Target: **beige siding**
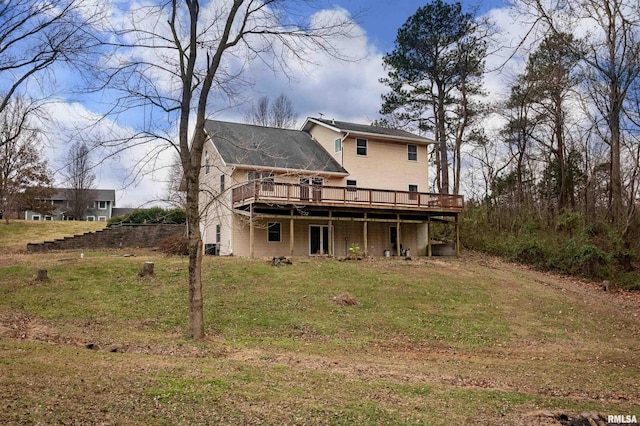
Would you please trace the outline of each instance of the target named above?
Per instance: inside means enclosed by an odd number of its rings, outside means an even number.
[[[212,244],[216,242],[216,225],[221,225],[220,254],[227,255],[232,253],[233,247],[231,228],[232,221],[231,202],[231,191],[234,183],[231,178],[232,168],[225,165],[211,142],[207,140],[203,152],[203,168],[200,179],[202,190],[200,194],[201,226],[203,244]],[[220,175],[225,175],[225,190],[221,194]],[[206,152],[209,156],[209,168],[207,173],[205,161]]]
[[[328,153],[332,155],[337,162],[342,165],[343,163],[343,159],[342,152],[335,153],[335,139],[342,138],[342,134],[334,131],[323,126],[316,125],[311,129],[309,133],[319,142]]]
[[[367,156],[356,156],[356,138],[347,138],[343,144],[344,167],[350,174],[348,179],[356,180],[358,187],[407,191],[409,184],[418,185],[418,192],[428,192],[428,154],[427,147],[423,145],[418,145],[418,161],[409,161],[407,153],[407,143],[389,142],[383,142],[368,138]]]
[[[290,224],[288,218],[257,221],[254,231],[254,256],[258,258],[289,255],[290,233]],[[358,244],[364,254],[364,231],[362,222],[342,221],[333,221],[334,254],[339,257],[348,255],[350,246],[354,243]],[[368,247],[366,251],[371,256],[383,256],[385,250],[392,250],[394,244],[389,241],[390,237],[389,227],[396,226],[395,222],[386,223],[369,222],[367,232]],[[313,225],[328,226],[328,220],[295,220],[294,225],[294,256],[310,256],[310,227]],[[250,238],[249,226],[245,217],[234,215],[235,222],[233,227],[234,237],[234,255],[248,257],[250,253]],[[400,240],[404,249],[410,248],[414,255],[424,254],[424,248],[417,247],[418,237],[418,224],[401,224]],[[280,242],[268,242],[267,222],[281,222],[282,237]]]
[[[428,146],[416,144],[418,149],[418,161],[408,161],[407,145],[411,143],[403,142],[389,141],[373,138],[363,138],[368,140],[368,151],[367,156],[356,156],[356,137],[347,137],[343,142],[342,152],[335,154],[334,141],[343,135],[323,126],[316,125],[311,128],[310,133],[349,173],[348,177],[334,180],[333,186],[345,186],[347,179],[356,180],[359,187],[366,188],[398,190],[407,191],[409,185],[418,185],[418,192],[428,192]]]

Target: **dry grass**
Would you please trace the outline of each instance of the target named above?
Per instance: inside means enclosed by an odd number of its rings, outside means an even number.
[[[9,224],[0,220],[0,246],[4,251],[13,252],[25,251],[27,243],[34,242],[42,242],[64,237],[102,229],[106,226],[106,222],[74,221],[37,221],[11,220]]]
[[[386,258],[362,262],[296,259],[286,268],[275,268],[262,261],[206,257],[203,267],[207,339],[199,343],[186,340],[186,261],[146,251],[134,251],[135,257],[123,257],[123,251],[86,252],[83,260],[71,253],[16,254],[0,272],[0,424],[384,424],[472,424],[503,425],[560,424],[544,412],[576,414],[586,411],[640,416],[637,403],[640,398],[640,299],[638,293],[604,292],[597,285],[536,272],[489,257],[467,254],[459,259],[419,259],[409,262]],[[144,261],[155,261],[156,276],[139,279],[136,275]],[[48,268],[51,282],[39,284],[32,279],[37,267]],[[337,304],[334,298],[358,302]]]

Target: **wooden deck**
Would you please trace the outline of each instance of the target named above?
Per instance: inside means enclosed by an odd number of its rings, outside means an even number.
[[[308,185],[272,182],[255,182],[247,183],[233,189],[232,198],[234,208],[258,202],[278,204],[295,205],[332,206],[378,209],[382,208],[457,213],[462,211],[464,206],[464,198],[460,195],[442,194],[415,192],[315,185]]]

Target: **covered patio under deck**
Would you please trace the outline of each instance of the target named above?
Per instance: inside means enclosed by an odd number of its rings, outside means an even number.
[[[334,225],[347,222],[362,224],[361,233],[362,253],[368,256],[371,236],[369,228],[379,224],[387,224],[395,227],[395,239],[392,249],[395,255],[401,255],[402,247],[402,227],[412,226],[420,231],[416,241],[418,249],[416,255],[432,256],[431,225],[435,222],[452,224],[455,228],[454,242],[456,256],[460,253],[459,232],[459,215],[464,205],[463,197],[459,195],[426,193],[375,189],[296,184],[267,181],[253,181],[233,189],[232,197],[234,212],[249,217],[249,257],[255,257],[255,225],[257,221],[276,220],[289,223],[289,255],[296,253],[296,223],[302,221],[327,224],[325,254],[335,255],[335,242]],[[311,248],[309,254],[313,254]]]

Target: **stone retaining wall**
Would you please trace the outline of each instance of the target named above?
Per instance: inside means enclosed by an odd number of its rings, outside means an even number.
[[[170,236],[179,235],[186,235],[186,225],[182,224],[123,224],[110,227],[97,231],[41,243],[27,243],[27,250],[30,252],[45,252],[51,250],[66,250],[96,248],[127,248],[156,247],[161,241]]]

